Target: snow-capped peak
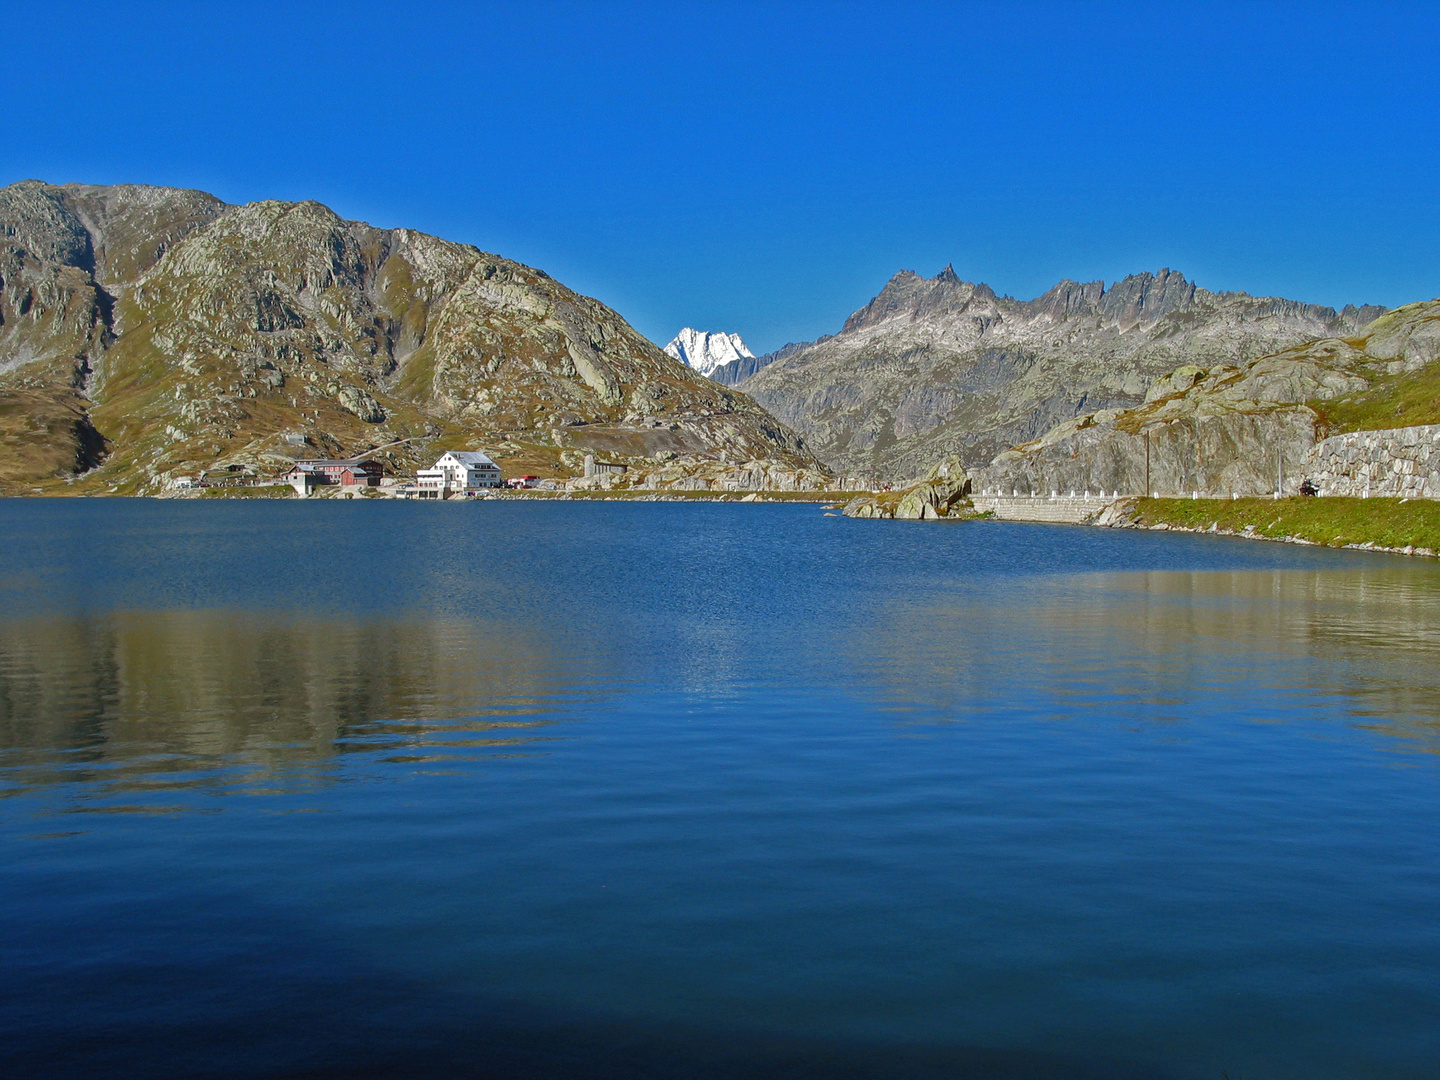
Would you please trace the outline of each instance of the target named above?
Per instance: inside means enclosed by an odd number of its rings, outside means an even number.
[[[663,349],[667,354],[707,376],[723,365],[742,358],[753,358],[753,355],[738,334],[728,334],[721,332],[703,332],[686,327]]]

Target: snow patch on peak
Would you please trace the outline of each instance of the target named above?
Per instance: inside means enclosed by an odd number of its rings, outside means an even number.
[[[686,327],[663,349],[668,355],[686,364],[703,375],[709,376],[719,367],[740,359],[754,357],[739,335],[720,332],[704,332]]]

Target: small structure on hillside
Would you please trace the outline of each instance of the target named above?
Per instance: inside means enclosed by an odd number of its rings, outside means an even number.
[[[451,451],[446,453],[430,468],[417,471],[413,497],[442,499],[490,488],[498,488],[504,485],[499,467],[487,454],[477,451]]]
[[[623,464],[597,461],[593,454],[587,454],[584,459],[584,477],[589,477],[609,475],[623,475],[627,470],[627,466]]]
[[[247,486],[253,483],[257,478],[255,471],[251,466],[239,464],[231,464],[203,470],[196,486],[207,487],[222,487]]]

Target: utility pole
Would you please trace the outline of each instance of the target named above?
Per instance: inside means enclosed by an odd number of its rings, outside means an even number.
[[[1276,499],[1282,498],[1283,493],[1283,449],[1277,445],[1277,480]]]
[[[1150,435],[1147,431],[1144,436],[1145,440],[1145,486],[1144,495],[1147,499],[1151,496],[1150,477]]]

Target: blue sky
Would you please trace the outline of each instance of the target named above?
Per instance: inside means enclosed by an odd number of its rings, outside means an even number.
[[[1440,4],[545,4],[39,4],[2,6],[7,71],[0,181],[140,182],[205,188],[229,201],[316,198],[351,218],[429,231],[533,264],[613,306],[660,344],[682,325],[740,332],[757,352],[832,331],[901,267],[932,275],[950,261],[961,276],[1028,299],[1063,277],[1087,280],[1170,266],[1206,286],[1331,304],[1407,302],[1440,294]]]

